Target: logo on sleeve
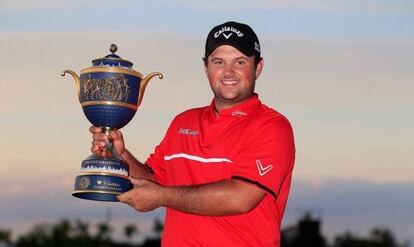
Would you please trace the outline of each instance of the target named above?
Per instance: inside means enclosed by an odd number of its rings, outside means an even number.
[[[256,160],[256,163],[260,176],[263,176],[270,171],[273,167],[273,165],[269,165],[264,167],[262,164],[260,160]]]
[[[194,136],[199,134],[199,132],[195,130],[191,130],[186,128],[180,128],[178,131],[179,134],[190,135]]]

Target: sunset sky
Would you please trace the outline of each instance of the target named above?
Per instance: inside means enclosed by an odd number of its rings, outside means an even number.
[[[95,202],[76,199],[71,196],[74,178],[78,174],[81,161],[89,155],[91,138],[88,129],[90,124],[84,116],[77,98],[73,78],[59,76],[62,69],[71,69],[77,72],[91,65],[91,60],[108,55],[110,43],[118,44],[118,55],[134,63],[134,69],[146,75],[154,71],[163,72],[165,79],[151,79],[140,108],[132,121],[123,129],[128,149],[143,161],[161,139],[172,118],[185,109],[209,104],[212,96],[202,65],[205,37],[213,26],[231,20],[247,23],[257,32],[261,43],[265,66],[256,88],[263,102],[286,115],[294,126],[297,154],[292,188],[283,226],[293,224],[308,209],[323,220],[323,232],[329,237],[346,230],[363,235],[376,226],[387,227],[394,231],[400,240],[414,240],[414,165],[412,158],[414,147],[414,2],[407,0],[315,0],[201,1],[197,0],[147,1],[112,1],[0,0],[0,127],[2,134],[0,145],[0,228],[12,229],[17,234],[23,233],[35,223],[53,222],[66,217],[94,221],[104,219],[106,211],[111,211],[113,223],[138,222],[142,228],[148,227],[153,217],[163,217],[163,209],[144,215],[120,204]]]

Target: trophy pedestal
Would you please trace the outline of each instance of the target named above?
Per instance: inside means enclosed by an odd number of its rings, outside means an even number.
[[[116,196],[128,191],[133,187],[128,178],[128,166],[126,162],[115,157],[111,158],[101,157],[93,154],[82,162],[80,175],[76,176],[74,190],[72,195],[78,198],[90,200],[105,201],[118,201]]]

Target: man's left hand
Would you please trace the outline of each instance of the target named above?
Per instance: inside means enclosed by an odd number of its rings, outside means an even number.
[[[144,212],[151,211],[161,206],[162,206],[162,201],[163,189],[164,187],[152,181],[146,179],[138,178],[134,178],[130,177],[130,181],[131,181],[134,187],[129,191],[122,194],[117,197],[120,202],[127,204],[135,209],[140,212]]]

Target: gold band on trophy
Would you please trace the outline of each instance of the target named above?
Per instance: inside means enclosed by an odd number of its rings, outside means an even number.
[[[108,175],[115,176],[123,178],[128,179],[128,176],[118,174],[114,173],[106,172],[80,172],[79,176],[80,175]]]
[[[113,105],[125,107],[129,108],[136,111],[138,108],[138,106],[136,105],[131,104],[127,103],[112,101],[98,100],[94,100],[96,101],[86,101],[81,103],[81,105],[82,107],[92,105]]]
[[[119,195],[123,193],[124,192],[113,192],[107,191],[91,190],[77,190],[73,191],[73,194],[78,193],[97,193],[108,194]]]
[[[143,76],[142,74],[138,72],[133,70],[120,68],[116,67],[91,67],[93,68],[88,68],[81,70],[81,74],[93,73],[98,72],[111,73],[109,72],[115,73],[119,73],[126,74],[138,77],[142,80]]]

